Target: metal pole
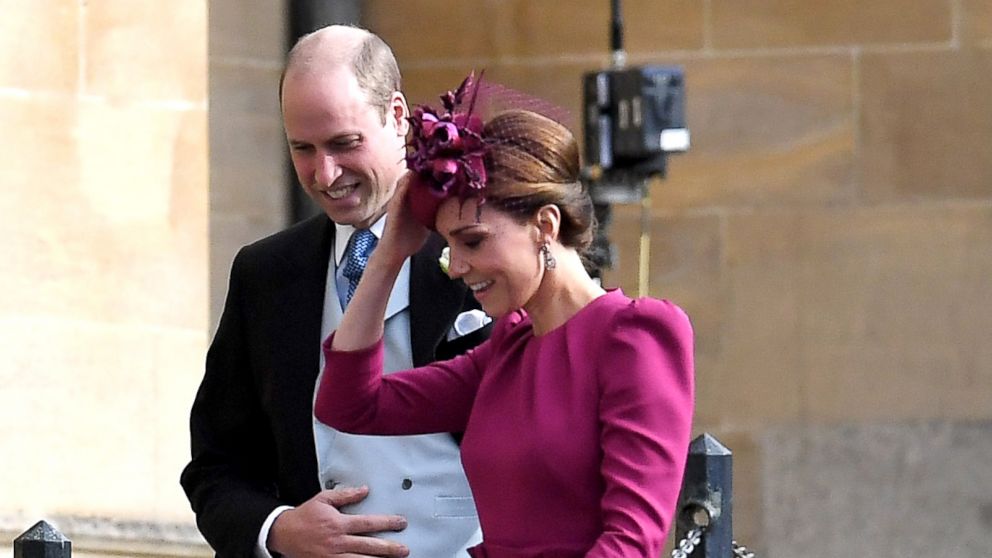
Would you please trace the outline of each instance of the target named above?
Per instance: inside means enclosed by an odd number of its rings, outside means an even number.
[[[626,64],[626,53],[623,45],[624,37],[623,31],[622,4],[621,0],[611,0],[611,35],[610,39],[611,47],[611,59],[613,69],[622,69]]]
[[[639,253],[638,296],[642,297],[649,296],[650,259],[651,205],[650,189],[645,187],[640,206],[640,232]]]
[[[290,48],[299,37],[328,25],[335,24],[359,24],[361,12],[361,0],[289,0],[288,5],[288,36]]]
[[[37,523],[13,541],[14,558],[71,558],[71,541],[64,536],[54,527],[47,522],[43,520]]]
[[[651,203],[649,185],[645,183],[642,187],[642,195],[640,205],[640,232],[638,254],[638,297],[649,296],[650,259]],[[611,0],[611,25],[610,29],[611,65],[612,70],[622,70],[626,65],[626,54],[624,46],[624,26],[622,10],[622,0]],[[635,180],[634,175],[627,175],[626,179]]]
[[[705,533],[692,556],[703,558],[727,558],[733,555],[732,494],[732,452],[709,434],[702,434],[690,444],[682,489],[677,507],[676,528],[676,540],[681,540],[687,532],[696,527],[705,527]]]

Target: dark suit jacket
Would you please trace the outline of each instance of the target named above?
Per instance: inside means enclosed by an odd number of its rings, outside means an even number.
[[[216,334],[207,355],[205,373],[190,415],[192,458],[180,479],[196,515],[198,527],[220,558],[251,558],[262,523],[277,505],[299,505],[320,491],[311,419],[313,393],[317,376],[324,292],[334,225],[326,216],[320,215],[241,249],[234,260],[226,303]],[[452,357],[481,342],[488,335],[489,327],[449,343],[444,339],[458,313],[478,306],[462,282],[449,280],[436,263],[443,243],[434,235],[412,260],[410,294],[411,340],[414,365]]]

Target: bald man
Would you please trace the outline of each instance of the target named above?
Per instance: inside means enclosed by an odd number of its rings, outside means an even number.
[[[391,49],[375,35],[354,27],[329,26],[301,38],[291,51],[280,85],[283,122],[298,182],[324,213],[241,249],[234,260],[224,312],[206,359],[205,373],[190,414],[192,458],[180,477],[203,535],[221,558],[363,556],[440,558],[461,556],[482,538],[462,467],[456,437],[449,434],[401,437],[363,437],[336,432],[312,419],[312,400],[323,362],[319,344],[339,322],[358,268],[383,230],[386,206],[404,169],[404,148],[409,110],[400,89],[400,75]],[[387,370],[397,370],[455,356],[484,340],[490,329],[463,283],[451,281],[438,267],[441,241],[435,237],[404,265],[403,275],[389,296],[385,335]]]

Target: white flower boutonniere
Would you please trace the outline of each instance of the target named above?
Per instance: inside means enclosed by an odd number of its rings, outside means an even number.
[[[438,260],[439,265],[441,269],[445,274],[449,274],[450,256],[450,250],[448,246],[444,247]]]

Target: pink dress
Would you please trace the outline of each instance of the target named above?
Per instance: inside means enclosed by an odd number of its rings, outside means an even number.
[[[331,337],[323,345],[328,364],[317,395],[315,414],[320,421],[344,431],[368,434],[413,434],[463,430],[462,459],[477,506],[485,542],[469,551],[475,558],[658,557],[662,550],[680,488],[690,434],[694,387],[692,330],[686,313],[670,302],[646,298],[632,300],[616,289],[592,301],[563,325],[543,335],[534,336],[528,315],[521,310],[500,318],[489,341],[453,360],[382,376],[382,342],[364,350],[349,352],[330,351]]]

